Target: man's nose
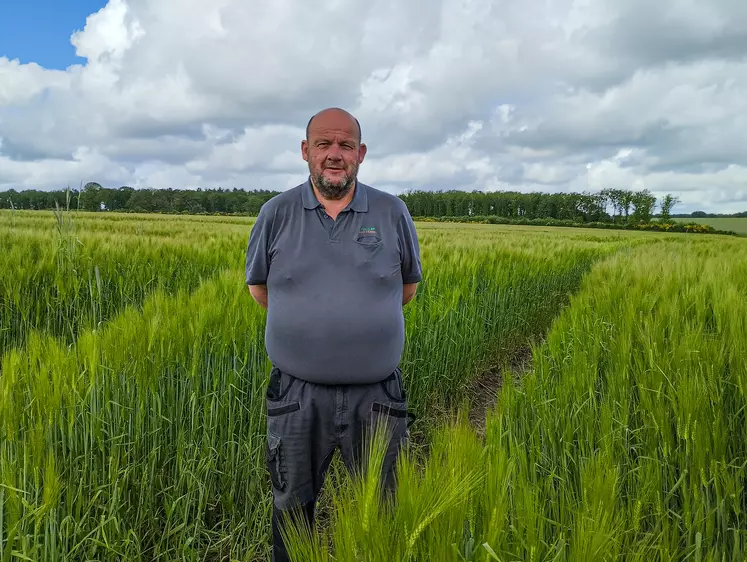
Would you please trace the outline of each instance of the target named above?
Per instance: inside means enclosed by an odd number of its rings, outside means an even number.
[[[327,155],[328,159],[333,160],[340,160],[342,157],[342,152],[340,146],[336,144],[332,144],[329,149]]]

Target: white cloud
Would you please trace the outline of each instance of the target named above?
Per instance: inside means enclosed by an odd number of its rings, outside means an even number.
[[[0,57],[0,107],[18,104],[24,104],[49,88],[62,88],[69,87],[71,77],[64,72],[45,69],[34,63],[21,65],[18,60],[10,60],[6,57]]]
[[[0,155],[0,186],[5,185],[19,189],[38,189],[42,187],[61,189],[68,187],[75,188],[79,187],[81,177],[101,178],[103,184],[114,182],[128,174],[127,170],[122,166],[96,151],[82,147],[75,150],[69,159],[47,159],[40,161],[19,161]]]
[[[679,194],[687,210],[744,211],[747,178],[747,5],[741,0],[663,0],[655,5],[639,0],[529,0],[521,4],[486,0],[350,0],[247,2],[239,0],[111,0],[102,10],[88,17],[84,30],[71,31],[71,42],[87,63],[59,71],[0,58],[0,188],[54,188],[91,180],[115,187],[232,187],[285,189],[304,179],[307,169],[300,155],[300,142],[308,116],[323,107],[340,105],[353,111],[361,122],[369,154],[361,169],[361,179],[394,193],[410,188],[561,191],[627,187]]]
[[[145,34],[138,20],[129,18],[129,7],[125,0],[110,0],[106,6],[96,13],[88,16],[85,31],[72,33],[71,42],[76,48],[76,54],[81,57],[87,58],[90,64],[105,62],[110,63],[119,61],[130,47]]]

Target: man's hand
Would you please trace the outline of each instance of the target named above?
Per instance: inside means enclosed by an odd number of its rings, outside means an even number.
[[[411,284],[403,284],[403,298],[402,302],[403,306],[409,303],[414,297],[416,293],[417,289],[418,283]]]
[[[250,293],[254,300],[261,306],[266,309],[268,305],[267,301],[268,299],[268,293],[266,285],[247,285]]]

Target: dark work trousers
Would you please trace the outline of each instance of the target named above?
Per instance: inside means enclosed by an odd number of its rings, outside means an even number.
[[[267,415],[267,467],[272,481],[273,503],[272,529],[273,539],[272,562],[283,562],[289,559],[284,547],[280,529],[283,523],[282,512],[295,509],[293,516],[301,512],[313,527],[315,505],[335,450],[339,448],[344,463],[348,470],[359,470],[366,440],[370,435],[374,424],[378,419],[386,424],[390,438],[382,473],[382,488],[384,493],[393,492],[395,487],[394,470],[398,453],[409,437],[407,403],[400,368],[381,382],[359,385],[324,385],[307,382],[273,368],[266,393]]]

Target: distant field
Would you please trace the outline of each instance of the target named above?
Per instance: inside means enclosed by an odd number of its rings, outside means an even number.
[[[747,234],[747,218],[741,217],[743,218],[713,218],[691,219],[680,218],[676,219],[679,222],[696,222],[700,224],[706,224],[720,230],[728,230],[743,234]]]

